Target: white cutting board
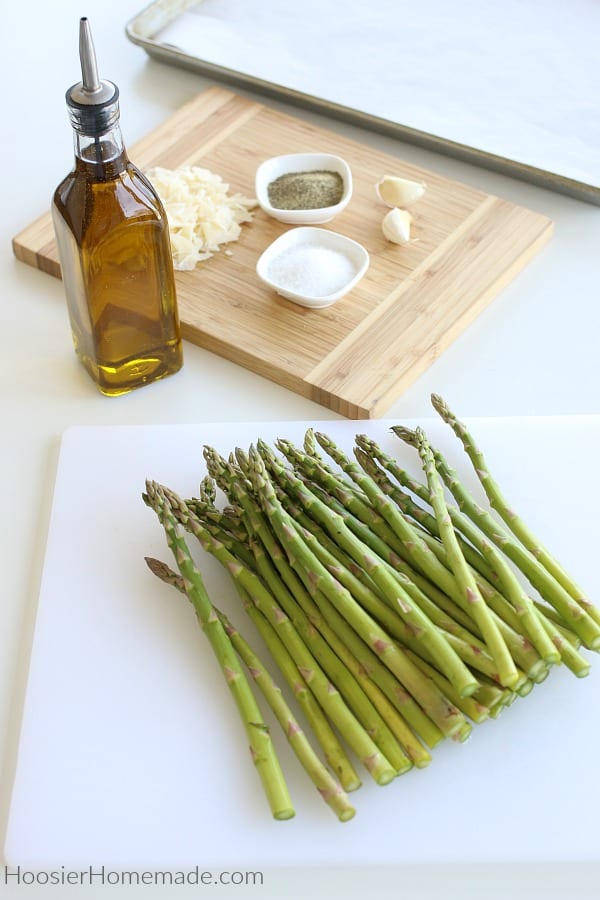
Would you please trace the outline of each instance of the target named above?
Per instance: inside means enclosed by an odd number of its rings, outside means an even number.
[[[355,820],[341,825],[320,801],[284,742],[277,740],[298,814],[289,822],[272,821],[227,690],[189,605],[174,591],[158,582],[144,566],[144,554],[169,559],[160,525],[139,498],[147,475],[188,496],[196,492],[203,470],[202,445],[208,442],[224,453],[259,437],[285,436],[300,441],[307,422],[70,429],[64,434],[49,533],[6,847],[7,862],[30,869],[100,865],[116,868],[252,867],[335,864],[377,865],[410,863],[599,860],[600,782],[598,775],[600,658],[592,653],[592,675],[581,681],[561,669],[494,721],[476,727],[470,742],[437,747],[431,767],[407,774],[384,788],[368,781],[353,796],[358,810]],[[600,417],[476,420],[469,422],[509,499],[598,602],[600,598],[597,511],[600,506],[600,482],[593,468],[600,456]],[[319,426],[346,447],[358,430],[371,433],[416,471],[413,452],[388,433],[388,421],[327,421]],[[245,613],[237,611],[234,591],[221,569],[199,553],[210,592],[247,632]],[[424,423],[433,442],[445,450],[469,483],[473,483],[460,446],[446,425],[434,419]]]

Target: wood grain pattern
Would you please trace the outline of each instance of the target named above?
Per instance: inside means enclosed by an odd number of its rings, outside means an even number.
[[[351,203],[328,227],[363,243],[372,258],[368,273],[352,293],[327,310],[308,310],[279,297],[259,282],[254,269],[260,253],[287,228],[258,210],[229,255],[220,253],[191,272],[176,273],[183,337],[351,418],[382,416],[394,401],[472,321],[549,239],[553,223],[543,216],[269,108],[217,86],[201,93],[129,150],[131,158],[139,167],[202,165],[221,175],[234,191],[253,196],[255,170],[262,159],[281,153],[318,150],[345,156],[353,172],[354,191]],[[401,247],[385,241],[380,230],[386,209],[375,196],[374,183],[387,172],[427,182],[426,194],[413,208],[413,242]],[[59,277],[60,270],[49,212],[13,238],[14,254],[24,262]]]

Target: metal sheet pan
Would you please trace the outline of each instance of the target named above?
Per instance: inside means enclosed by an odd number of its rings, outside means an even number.
[[[191,70],[220,82],[254,91],[262,95],[273,98],[437,152],[600,206],[600,183],[593,178],[580,180],[571,175],[533,165],[508,156],[450,138],[440,129],[439,134],[414,127],[410,121],[400,121],[374,114],[373,110],[356,108],[332,100],[314,93],[305,92],[281,81],[277,81],[205,59],[167,42],[164,35],[177,20],[193,11],[203,12],[200,8],[201,0],[156,0],[127,23],[126,33],[129,40],[143,48],[149,56],[162,62]]]

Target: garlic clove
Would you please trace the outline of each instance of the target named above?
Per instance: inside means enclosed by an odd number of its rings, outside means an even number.
[[[412,221],[412,217],[408,211],[396,208],[387,213],[382,222],[381,228],[385,238],[389,241],[399,244],[406,244],[410,239],[410,230]]]
[[[422,197],[426,189],[426,184],[422,182],[411,181],[397,176],[385,175],[375,186],[376,191],[380,199],[387,205],[392,208],[397,207],[403,208],[415,202]]]

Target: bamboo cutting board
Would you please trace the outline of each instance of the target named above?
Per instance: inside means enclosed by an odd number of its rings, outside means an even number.
[[[222,252],[190,272],[176,273],[183,337],[352,419],[381,416],[401,393],[442,353],[549,239],[553,224],[546,217],[277,111],[219,87],[211,87],[192,100],[129,150],[131,158],[139,167],[201,165],[222,176],[234,191],[253,197],[255,168],[267,157],[288,152],[325,151],[344,156],[353,171],[354,193],[350,205],[327,226],[364,244],[372,259],[367,275],[351,293],[327,310],[308,310],[283,299],[262,284],[254,272],[261,251],[287,228],[258,210],[228,257]],[[380,224],[387,209],[375,196],[374,185],[386,173],[427,182],[426,194],[413,208],[413,241],[403,247],[386,242]],[[60,269],[49,212],[14,238],[13,247],[18,259],[60,278]]]

